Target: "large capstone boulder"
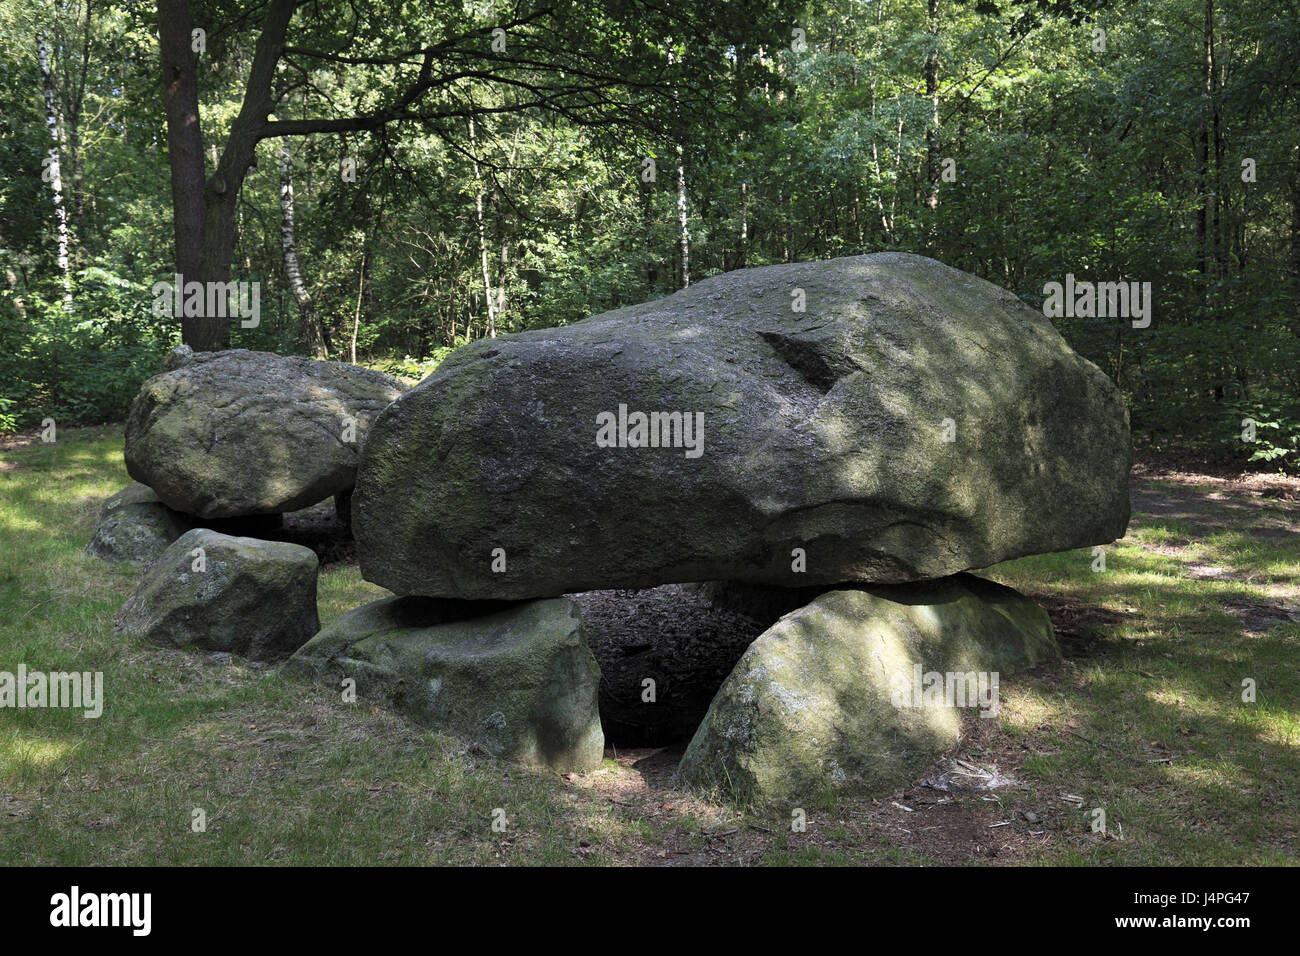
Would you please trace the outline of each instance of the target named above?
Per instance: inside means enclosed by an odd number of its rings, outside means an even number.
[[[174,541],[191,528],[189,517],[165,506],[150,488],[136,481],[105,501],[94,535],[85,548],[85,552],[112,562],[148,564],[157,559]]]
[[[783,618],[754,641],[720,688],[679,764],[679,777],[690,786],[711,788],[738,802],[803,806],[830,793],[878,795],[905,787],[959,740],[963,714],[997,717],[1001,677],[1060,657],[1047,613],[1009,588],[965,574],[934,582],[829,591]]]
[[[191,346],[182,343],[171,350],[164,356],[160,363],[160,371],[165,372],[172,371],[192,362],[196,356]]]
[[[479,341],[454,353],[436,372],[383,411],[367,439],[353,502],[353,523],[363,575],[397,593],[470,598],[521,598],[692,581],[729,580],[789,587],[930,579],[1020,556],[1108,543],[1123,534],[1128,520],[1129,431],[1121,395],[1102,371],[1072,351],[1044,316],[990,283],[917,255],[884,253],[736,271],[701,282],[666,298],[600,315],[568,326]]]
[[[286,666],[287,672],[334,681],[353,678],[358,701],[384,701],[425,724],[479,746],[494,755],[563,772],[589,771],[601,764],[604,742],[597,702],[600,672],[583,638],[582,620],[575,605],[567,598],[508,605],[393,597],[360,607],[337,619],[297,652]]]
[[[353,489],[360,447],[375,417],[407,387],[389,375],[356,366],[247,350],[197,354],[145,382],[133,403],[126,426],[125,459],[129,475],[151,487],[163,502],[179,511],[206,519],[280,513],[299,509]]]
[[[117,615],[117,629],[120,634],[140,637],[164,646],[236,653],[257,660],[281,660],[303,645],[320,629],[317,608],[317,558],[311,549],[295,544],[227,535],[197,527],[178,538],[152,565]]]

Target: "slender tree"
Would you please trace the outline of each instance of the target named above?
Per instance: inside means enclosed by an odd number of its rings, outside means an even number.
[[[70,245],[68,209],[62,176],[60,157],[61,142],[59,116],[46,34],[42,31],[37,36],[38,61],[42,78],[46,123],[52,143],[47,156],[46,175],[50,183],[56,225],[57,263],[62,279],[65,303],[71,304],[72,300],[71,272],[69,255]]]
[[[285,273],[298,310],[308,348],[317,359],[328,359],[328,347],[324,331],[316,312],[313,300],[302,274],[297,252],[295,219],[292,154],[287,137],[281,139],[279,153],[281,229],[281,244]]]

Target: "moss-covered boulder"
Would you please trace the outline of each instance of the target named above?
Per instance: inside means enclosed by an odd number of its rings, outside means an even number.
[[[1128,520],[1129,431],[1121,395],[1102,371],[1072,351],[1043,315],[986,281],[915,255],[879,254],[741,270],[704,280],[674,295],[560,327],[483,340],[456,351],[435,373],[383,411],[367,438],[353,501],[354,529],[364,576],[398,593],[468,598],[521,598],[679,582],[729,580],[789,587],[930,579],[1020,556],[1108,543],[1123,534]]]
[[[191,346],[181,343],[168,352],[160,362],[160,371],[165,372],[171,371],[181,367],[193,361],[196,355]]]
[[[781,619],[751,645],[717,693],[680,763],[678,774],[690,786],[718,789],[739,802],[804,806],[831,793],[880,794],[904,787],[958,741],[963,710],[996,717],[1000,677],[1060,657],[1047,613],[1011,589],[965,574],[934,582],[830,591]]]
[[[117,615],[117,633],[146,639],[164,646],[228,652],[259,660],[280,660],[302,646],[320,629],[317,608],[317,557],[311,549],[295,544],[226,535],[198,527],[177,538],[149,569]]]
[[[170,369],[145,381],[132,405],[125,429],[125,459],[129,475],[152,488],[161,500],[173,509],[207,519],[282,513],[303,508],[352,489],[361,445],[374,418],[407,387],[389,375],[356,366],[247,350],[232,350],[184,357],[168,363]]]
[[[84,550],[88,553],[112,562],[148,564],[157,559],[174,541],[191,528],[189,517],[166,506],[149,487],[134,481],[121,491],[109,498],[102,507],[95,533]]]
[[[353,677],[358,700],[384,700],[422,723],[479,745],[495,755],[564,772],[593,770],[601,762],[604,743],[597,702],[600,671],[584,640],[580,614],[570,599],[558,599],[509,605],[390,597],[361,607],[342,615],[299,650],[285,666],[288,673],[339,680]]]

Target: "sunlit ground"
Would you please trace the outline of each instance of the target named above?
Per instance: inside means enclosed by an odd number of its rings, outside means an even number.
[[[1020,559],[987,572],[1052,607],[1067,660],[1062,666],[1003,681],[1001,716],[975,727],[957,756],[979,766],[997,766],[1012,784],[931,807],[938,794],[915,789],[885,799],[810,804],[806,832],[791,832],[789,810],[740,812],[707,797],[672,790],[666,773],[623,753],[593,773],[569,779],[487,759],[384,710],[343,704],[333,689],[282,680],[275,669],[115,639],[111,618],[135,582],[134,572],[81,554],[102,501],[127,483],[117,428],[61,429],[55,445],[34,444],[0,453],[0,669],[103,671],[107,704],[97,721],[68,710],[0,710],[0,859],[16,863],[92,864],[375,863],[655,864],[982,863],[1280,864],[1300,858],[1300,547],[1296,503],[1253,498],[1232,509],[1182,488],[1167,514],[1136,514],[1128,537],[1106,551],[1106,571],[1095,572],[1090,551]],[[332,567],[320,579],[322,622],[385,592],[362,581],[355,567]],[[1096,808],[1105,811],[1105,833],[1090,827]],[[504,833],[491,827],[498,808],[507,820]]]

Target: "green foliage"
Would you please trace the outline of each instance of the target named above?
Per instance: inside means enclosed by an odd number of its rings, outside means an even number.
[[[10,429],[36,426],[47,417],[59,424],[94,423],[120,419],[144,380],[156,372],[158,359],[178,338],[169,321],[153,316],[149,300],[132,283],[94,267],[80,274],[72,309],[66,309],[58,287],[20,298],[0,290],[0,425]]]
[[[378,130],[292,137],[297,254],[333,359],[349,358],[354,334],[359,359],[417,378],[467,339],[576,322],[590,314],[670,294],[683,284],[679,184],[684,192],[690,280],[741,267],[896,249],[925,253],[1011,289],[1037,308],[1048,280],[1150,281],[1155,302],[1149,329],[1115,318],[1061,318],[1057,328],[1122,387],[1139,441],[1293,469],[1300,382],[1300,196],[1294,146],[1300,103],[1288,78],[1300,47],[1300,25],[1279,0],[1216,0],[1215,58],[1223,66],[1206,92],[1203,0],[940,0],[934,25],[925,5],[857,1],[657,5],[608,0],[561,6],[552,27],[526,27],[511,42],[521,61],[482,71],[478,47],[455,53],[467,76],[443,92],[447,112],[434,122],[396,122]],[[0,388],[0,427],[30,422],[41,405],[79,416],[121,417],[130,386],[177,335],[139,313],[151,284],[172,274],[169,190],[153,17],[132,5],[67,5],[54,17],[40,0],[0,0],[0,159],[12,175],[0,183],[0,280],[7,380]],[[265,141],[241,191],[234,274],[262,282],[262,325],[231,331],[234,346],[293,352],[306,349],[304,326],[285,277],[280,231],[278,142]],[[432,2],[393,17],[375,7],[332,3],[300,8],[289,30],[294,47],[376,58],[491,21],[487,6]],[[406,76],[399,67],[290,55],[281,65],[275,119],[350,115],[392,100]],[[204,143],[219,152],[240,105],[259,12],[225,3],[197,7],[210,37],[199,71]],[[61,314],[50,187],[39,176],[49,142],[33,39],[40,23],[52,38],[71,218],[78,308]],[[540,109],[529,90],[594,57],[625,63],[629,86],[575,110],[567,92]],[[931,53],[939,56],[937,126],[923,71]],[[1242,417],[1260,421],[1255,445],[1240,441]],[[952,173],[931,186],[935,160],[951,160]],[[339,177],[340,158],[356,159],[357,181]],[[1094,24],[1107,29],[1106,51],[1092,49]],[[793,24],[806,32],[806,49],[791,44]],[[1255,182],[1242,179],[1245,157],[1256,162]],[[478,109],[472,137],[464,108]],[[74,66],[88,63],[84,90]]]
[[[1276,463],[1281,471],[1284,465],[1297,466],[1296,456],[1300,448],[1300,399],[1280,397],[1266,402],[1255,401],[1234,403],[1234,417],[1240,413],[1244,432],[1248,423],[1254,423],[1253,451],[1249,460],[1253,462]],[[1290,461],[1282,462],[1287,456],[1291,456]]]
[[[448,346],[440,346],[431,350],[429,357],[421,360],[414,359],[409,354],[399,358],[393,357],[381,358],[362,363],[368,367],[414,382],[419,382],[434,372],[441,363],[454,349]]]

